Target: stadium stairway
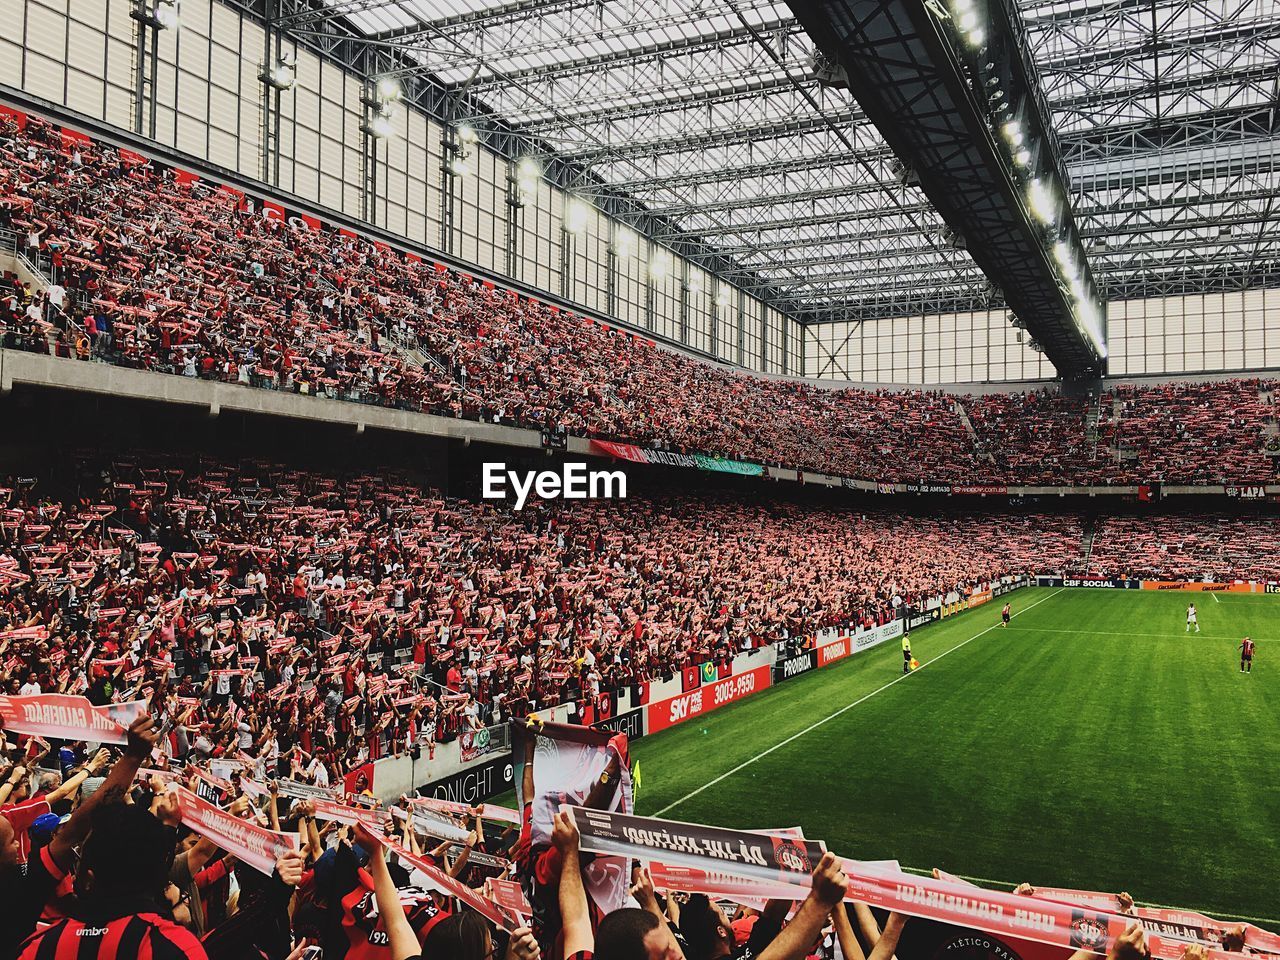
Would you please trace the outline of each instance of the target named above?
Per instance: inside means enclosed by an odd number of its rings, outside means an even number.
[[[1135,460],[1139,457],[1136,451],[1124,449],[1121,445],[1120,438],[1120,424],[1123,418],[1124,402],[1119,396],[1112,396],[1112,431],[1113,443],[1110,448],[1113,452],[1115,461],[1118,463],[1124,460]]]
[[[1275,410],[1276,397],[1275,392],[1264,388],[1259,390],[1259,399],[1270,407],[1270,413],[1263,424],[1262,451],[1265,456],[1280,457],[1280,425],[1277,421]]]
[[[18,243],[19,239],[18,235],[8,230],[0,230],[0,271],[7,275],[14,275],[22,282],[29,283],[35,292],[42,292],[48,287],[50,282],[41,269],[21,252]]]
[[[976,452],[982,458],[994,464],[995,462],[994,456],[990,451],[986,450],[973,425],[961,401],[957,398],[953,403],[953,409],[972,441]]]
[[[1093,516],[1088,516],[1083,519],[1080,554],[1079,569],[1080,574],[1088,574],[1091,557],[1092,549],[1097,530],[1097,518]]]
[[[1090,448],[1090,460],[1096,459],[1097,449],[1100,431],[1099,426],[1102,410],[1102,397],[1101,392],[1095,401],[1091,401],[1085,417],[1085,428],[1086,440]]]

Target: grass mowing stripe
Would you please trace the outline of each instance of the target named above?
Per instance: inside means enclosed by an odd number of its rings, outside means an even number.
[[[1186,632],[1177,635],[1176,631],[1168,633],[1158,633],[1107,631],[1092,629],[1033,627],[1010,628],[1025,632],[1075,634],[1091,636],[1109,636],[1150,638],[1174,640],[1188,638],[1193,639],[1226,640],[1239,641],[1243,636],[1217,634]],[[1255,642],[1279,642],[1280,638],[1272,638],[1254,637]]]
[[[1210,915],[1274,917],[1277,899],[1257,878],[1280,874],[1280,792],[1266,789],[1270,769],[1280,769],[1280,670],[1241,680],[1234,643],[1177,633],[1188,598],[1155,591],[1066,590],[1031,608],[1055,588],[1031,589],[1013,607],[1026,607],[1009,630],[993,630],[911,684],[899,683],[688,800],[666,815],[741,829],[797,825],[846,856],[940,867],[956,874],[1009,878],[1083,889],[1130,890],[1144,901],[1197,908]],[[887,643],[635,744],[646,771],[636,810],[646,816],[902,674],[899,651]],[[1203,629],[1238,636],[1276,635],[1280,596],[1202,609]],[[998,619],[998,605],[988,604],[912,635],[925,663]],[[1145,640],[1136,635],[1159,629],[1171,636]]]
[[[914,675],[954,651],[1000,627],[1001,623],[996,623],[939,654],[911,673],[906,673],[879,687],[796,733],[775,744],[657,811],[652,816],[660,817],[708,789],[715,786],[749,766],[820,727],[903,680]],[[1052,593],[1034,602],[1014,616],[1027,612],[1061,593],[1066,588],[1059,588]]]

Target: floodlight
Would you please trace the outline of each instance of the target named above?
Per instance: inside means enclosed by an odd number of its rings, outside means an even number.
[[[273,66],[264,68],[259,77],[262,82],[273,89],[284,91],[292,89],[296,83],[296,65],[284,59],[282,59]]]
[[[589,209],[583,201],[577,198],[570,198],[566,204],[563,224],[566,231],[575,234],[582,234],[586,229],[589,216]]]
[[[623,257],[629,257],[635,254],[636,248],[636,239],[634,234],[624,228],[618,227],[615,231],[614,241],[612,245],[615,255]]]
[[[158,29],[167,30],[178,29],[180,22],[177,0],[157,0],[153,12],[154,23]]]
[[[1053,224],[1057,218],[1056,203],[1051,191],[1042,180],[1036,177],[1031,183],[1028,189],[1027,199],[1033,215],[1041,222],[1045,224]]]
[[[360,125],[361,131],[376,138],[383,139],[391,137],[395,131],[390,115],[386,113],[379,113]]]
[[[393,77],[383,77],[378,80],[377,85],[377,92],[379,99],[385,102],[393,102],[399,100],[403,93],[402,88],[398,80]]]

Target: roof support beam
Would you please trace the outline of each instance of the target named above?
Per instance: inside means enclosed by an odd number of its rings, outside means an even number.
[[[755,142],[810,133],[827,131],[831,124],[851,126],[865,122],[859,109],[832,110],[828,115],[815,115],[779,120],[756,125],[745,125],[738,128],[711,129],[690,137],[666,137],[610,145],[608,149],[599,149],[568,152],[562,155],[568,160],[588,164],[620,156],[664,155],[672,153],[698,151],[717,146],[741,142]]]
[[[739,24],[718,31],[671,39],[614,50],[576,59],[552,62],[519,70],[511,70],[504,73],[505,81],[500,82],[493,78],[481,78],[470,86],[471,91],[479,93],[490,87],[505,86],[507,81],[516,83],[567,77],[582,73],[594,74],[616,67],[650,59],[660,59],[672,54],[685,54],[714,49],[745,39],[750,41],[751,33]],[[767,32],[781,31],[798,32],[800,28],[793,20],[773,19],[758,27]]]

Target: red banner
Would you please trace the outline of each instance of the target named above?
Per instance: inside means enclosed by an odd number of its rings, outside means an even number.
[[[443,813],[461,817],[469,817],[471,808],[468,804],[428,797],[409,798],[410,803]],[[516,810],[486,803],[479,806],[483,807],[482,818],[519,825],[523,821],[520,812]]]
[[[652,733],[665,729],[750,695],[769,686],[771,678],[771,667],[763,666],[753,670],[705,685],[699,689],[693,690],[648,706],[648,732]]]
[[[849,656],[851,651],[849,637],[845,637],[817,648],[818,666],[822,667]]]
[[[378,831],[384,828],[386,818],[384,813],[374,810],[346,805],[330,799],[315,797],[308,801],[314,805],[316,818],[351,825],[362,824],[370,830]]]
[[[964,882],[912,875],[846,860],[841,863],[850,882],[845,899],[908,915],[1063,948],[1105,954],[1135,918],[1110,910],[1101,910],[1077,903],[1069,904],[985,889]],[[789,885],[794,889],[811,885],[810,875],[823,847],[816,842],[574,807],[573,811],[581,834],[582,851],[665,861],[753,881]],[[1180,960],[1188,941],[1148,929],[1147,942],[1152,957],[1162,960]],[[1217,948],[1207,951],[1212,960],[1240,960],[1237,956]]]
[[[790,884],[749,879],[715,869],[710,869],[652,861],[648,864],[655,888],[688,893],[701,893],[713,898],[729,899],[735,902],[777,899],[794,900],[797,896],[796,888]]]
[[[1258,951],[1280,955],[1280,936],[1251,924],[1227,923],[1196,912],[1169,908],[1134,906],[1129,912],[1148,933],[1212,947],[1220,947],[1236,931],[1243,929],[1245,946]],[[1120,904],[1117,894],[1050,887],[1035,887],[1032,894],[1035,898],[1105,910],[1117,910]]]
[[[798,896],[794,884],[747,879],[715,869],[669,864],[651,860],[648,867],[656,888],[692,893],[702,893],[714,898],[727,899],[750,906],[772,899],[793,900]],[[897,861],[874,861],[862,863],[846,859],[843,864],[846,871],[860,867],[897,872],[899,868]]]
[[[84,697],[61,694],[40,694],[31,696],[0,696],[0,720],[8,731],[36,736],[117,744],[125,744],[127,727],[147,708],[146,700],[95,706]]]
[[[990,589],[984,590],[975,590],[969,597],[967,602],[970,609],[986,603],[993,599],[993,595]]]
[[[642,463],[650,462],[643,448],[629,444],[606,441],[590,440],[591,451],[631,462]]]
[[[454,879],[423,857],[416,855],[376,831],[373,835],[390,850],[396,853],[402,862],[409,864],[422,872],[433,887],[445,895],[455,897],[503,929],[509,932],[525,925],[524,918],[501,904],[480,894]]]
[[[519,883],[496,878],[492,878],[485,881],[485,889],[489,898],[500,907],[523,918],[529,918],[532,914],[531,907]]]
[[[1140,584],[1141,589],[1163,591],[1218,592],[1228,591],[1237,592],[1250,592],[1249,585],[1245,584],[1238,585],[1244,589],[1233,590],[1233,584],[1225,582],[1200,582],[1143,580]]]
[[[376,766],[372,763],[366,763],[350,771],[343,778],[343,790],[346,796],[350,797],[366,791],[372,791]]]
[[[250,866],[269,876],[273,873],[277,857],[290,850],[296,850],[298,845],[297,836],[291,833],[276,833],[247,820],[242,820],[206,801],[182,787],[175,787],[183,824]]]

